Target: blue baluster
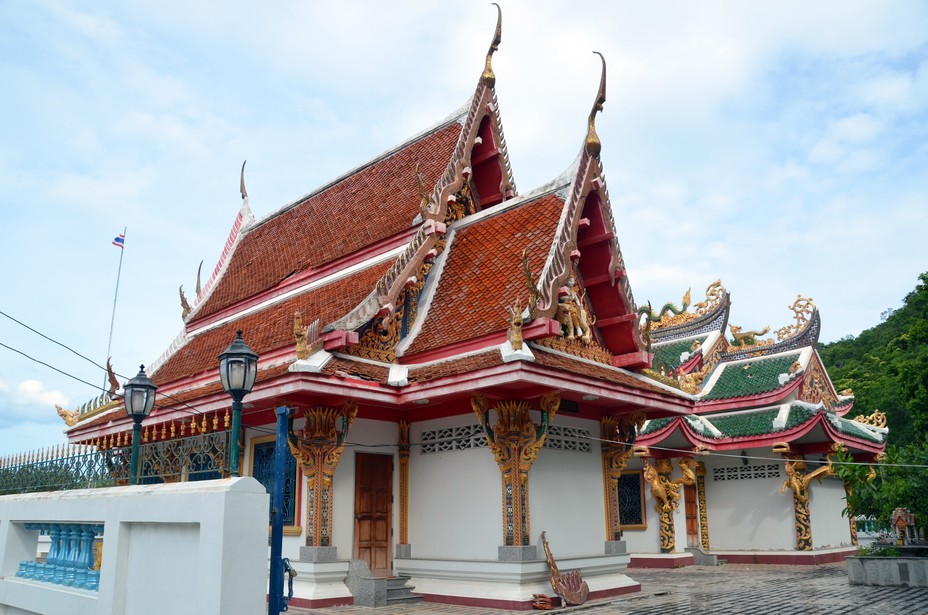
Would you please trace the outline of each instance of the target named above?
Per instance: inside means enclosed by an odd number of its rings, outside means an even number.
[[[95,534],[94,526],[89,525],[82,525],[80,528],[80,539],[78,555],[76,566],[75,579],[74,585],[79,588],[88,589],[87,584],[87,575],[89,570],[93,564],[93,542]]]
[[[65,563],[65,567],[64,586],[75,586],[75,577],[78,566],[81,532],[81,525],[70,525],[68,529],[68,554]]]
[[[61,549],[62,532],[63,526],[57,523],[49,524],[49,535],[51,540],[49,550],[44,568],[42,580],[49,582],[55,582],[54,579]]]

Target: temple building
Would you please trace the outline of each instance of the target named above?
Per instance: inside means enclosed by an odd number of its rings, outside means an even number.
[[[190,305],[182,295],[183,331],[147,371],[158,386],[159,403],[143,427],[142,473],[150,480],[191,480],[221,475],[229,447],[240,447],[243,471],[270,486],[276,407],[292,408],[284,551],[299,572],[293,606],[352,604],[349,560],[362,560],[373,576],[404,575],[428,601],[530,609],[534,593],[551,593],[548,547],[561,570],[580,570],[591,599],[639,590],[627,566],[693,564],[687,549],[791,560],[851,545],[853,529],[841,515],[845,485],[829,475],[835,454],[872,462],[885,447],[886,428],[847,419],[854,397],[836,393],[815,351],[820,317],[809,300],[796,302],[796,322],[772,342],[740,329],[728,340],[729,294],[719,283],[710,287],[705,302],[654,312],[636,303],[618,239],[630,230],[614,219],[594,122],[606,99],[606,66],[588,118],[577,118],[579,153],[563,152],[567,170],[546,185],[519,193],[510,164],[491,62],[501,38],[499,24],[472,97],[456,114],[258,221],[250,210],[242,176],[242,205],[217,265]],[[246,398],[240,440],[228,445],[228,397],[220,383],[217,358],[239,332],[259,356],[256,386]],[[74,412],[65,412],[70,441],[111,450],[127,444],[132,424],[114,396]],[[213,454],[186,453],[184,441],[211,439]]]

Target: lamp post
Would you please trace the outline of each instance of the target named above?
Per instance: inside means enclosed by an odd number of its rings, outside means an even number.
[[[242,331],[238,329],[235,339],[225,351],[219,355],[219,366],[220,378],[223,388],[232,398],[232,422],[230,440],[229,467],[231,476],[239,476],[239,441],[241,426],[242,399],[252,390],[256,379],[258,355],[249,347],[242,337]]]
[[[151,412],[154,406],[157,387],[146,374],[142,365],[138,374],[124,385],[124,401],[126,412],[133,420],[133,430],[129,478],[129,484],[134,486],[137,482],[139,449],[141,437],[141,423]]]

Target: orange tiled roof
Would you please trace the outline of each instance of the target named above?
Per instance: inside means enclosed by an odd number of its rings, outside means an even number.
[[[496,366],[503,363],[499,350],[493,349],[492,351],[453,359],[419,367],[414,367],[409,370],[408,377],[409,382],[422,383],[437,379],[471,372]]]
[[[388,366],[382,365],[376,365],[351,359],[344,357],[332,357],[323,367],[321,373],[328,376],[347,377],[376,382],[383,384],[387,383],[390,370]]]
[[[151,377],[156,384],[161,385],[217,368],[219,354],[225,350],[234,338],[236,329],[242,329],[247,342],[256,353],[260,354],[291,345],[295,350],[293,333],[294,311],[301,311],[304,324],[310,323],[317,318],[324,324],[344,314],[369,294],[391,263],[386,262],[368,268],[352,275],[247,316],[239,318],[195,337],[175,352]]]
[[[461,125],[454,120],[403,146],[398,150],[274,215],[247,231],[232,256],[228,268],[202,306],[194,313],[197,319],[210,315],[276,285],[294,273],[300,273],[348,255],[409,228],[418,211],[419,200],[415,169],[417,162],[426,185],[433,186],[445,169],[460,135]]]
[[[552,194],[548,194],[514,208],[481,220],[456,232],[433,299],[420,332],[406,351],[405,357],[507,328],[506,309],[519,299],[524,308],[529,300],[520,257],[523,249],[528,248],[530,266],[537,275],[548,253],[563,206],[563,200]]]

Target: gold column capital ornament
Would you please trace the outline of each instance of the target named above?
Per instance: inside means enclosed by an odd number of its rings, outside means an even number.
[[[292,454],[300,465],[307,482],[308,491],[306,513],[306,546],[330,546],[332,538],[333,504],[332,483],[335,471],[345,446],[349,430],[358,413],[357,401],[349,400],[339,409],[328,407],[312,407],[304,410],[305,425],[297,432],[293,431],[294,416],[288,419],[288,444]]]
[[[497,411],[497,421],[494,427],[489,424],[489,402],[481,392],[475,392],[471,398],[471,404],[479,423],[485,430],[487,442],[501,471],[503,496],[503,539],[505,545],[528,545],[530,536],[529,521],[528,474],[547,437],[548,427],[559,407],[560,401],[559,393],[553,391],[544,394],[540,399],[541,421],[536,426],[529,416],[530,404],[524,401],[501,401],[494,403],[493,409]]]

